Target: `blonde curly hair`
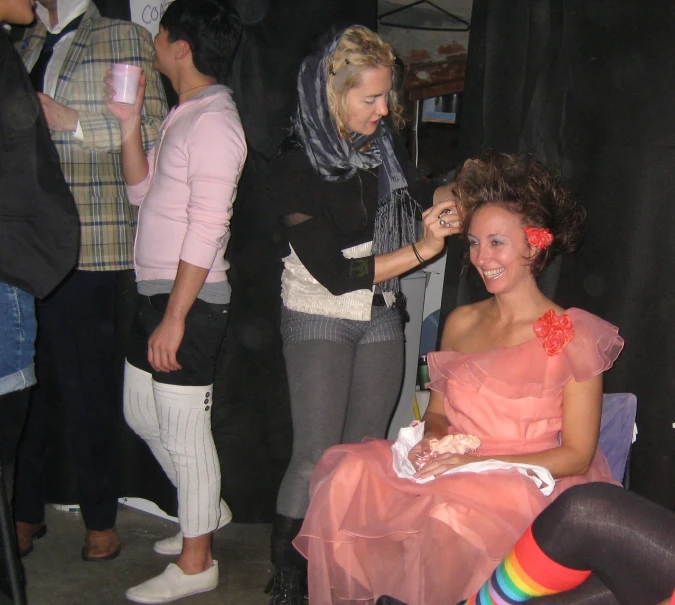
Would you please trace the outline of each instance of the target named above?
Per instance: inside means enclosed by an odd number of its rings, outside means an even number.
[[[399,129],[404,124],[403,111],[396,89],[398,71],[392,46],[384,41],[375,33],[363,26],[351,26],[345,30],[336,49],[335,53],[324,60],[324,68],[326,72],[328,105],[331,116],[335,123],[342,138],[350,138],[343,118],[347,115],[347,98],[349,91],[361,84],[363,73],[370,69],[381,67],[391,68],[393,86],[387,97],[387,105],[395,128]]]

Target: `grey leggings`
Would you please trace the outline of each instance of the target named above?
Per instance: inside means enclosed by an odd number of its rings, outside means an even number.
[[[309,505],[309,482],[316,463],[328,447],[342,443],[358,443],[365,437],[383,438],[399,394],[403,374],[404,340],[398,339],[359,345],[354,348],[347,344],[326,340],[306,340],[287,346],[284,351],[290,394],[294,434],[292,458],[281,485],[277,501],[277,512],[288,517],[303,518]]]

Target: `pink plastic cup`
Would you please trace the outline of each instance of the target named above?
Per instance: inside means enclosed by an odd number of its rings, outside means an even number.
[[[133,105],[136,101],[140,78],[142,71],[140,67],[132,65],[118,63],[112,65],[112,87],[116,91],[112,102],[122,104],[128,104]]]

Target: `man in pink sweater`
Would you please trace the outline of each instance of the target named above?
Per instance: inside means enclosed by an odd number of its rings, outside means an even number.
[[[218,583],[218,566],[211,553],[211,534],[231,520],[229,508],[220,498],[220,471],[210,423],[215,363],[227,326],[230,295],[224,253],[229,237],[229,225],[238,182],[246,156],[246,144],[241,123],[229,89],[222,82],[238,42],[240,27],[236,12],[220,0],[175,0],[164,13],[155,42],[154,68],[168,77],[180,101],[163,123],[156,143],[146,158],[141,143],[140,119],[144,90],[143,75],[135,106],[107,103],[107,107],[120,121],[123,138],[122,163],[130,202],[140,207],[134,254],[136,276],[141,302],[130,340],[125,371],[124,413],[129,426],[144,439],[178,491],[180,533],[153,546],[159,554],[179,555],[176,564],[170,564],[162,574],[126,591],[127,598],[138,603],[162,603],[215,588]]]

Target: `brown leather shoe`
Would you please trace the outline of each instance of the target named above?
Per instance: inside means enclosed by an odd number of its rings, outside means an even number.
[[[46,535],[47,527],[44,522],[38,523],[28,523],[17,521],[15,525],[17,540],[18,553],[21,558],[29,554],[33,551],[33,541]]]
[[[113,559],[118,556],[121,550],[121,546],[119,538],[115,528],[103,531],[87,530],[84,546],[82,550],[82,559],[85,561],[104,561]]]

